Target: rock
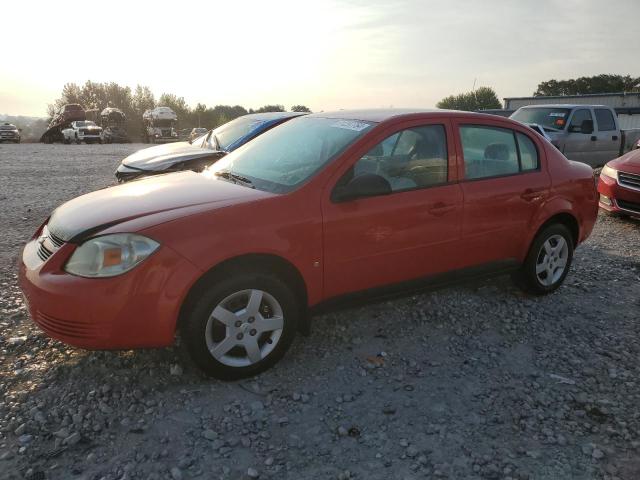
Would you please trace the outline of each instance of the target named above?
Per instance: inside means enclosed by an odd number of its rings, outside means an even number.
[[[27,424],[23,423],[21,425],[17,427],[14,431],[14,435],[19,436],[23,435],[26,430],[26,425]]]
[[[81,436],[79,432],[74,432],[63,440],[63,443],[67,445],[73,445],[79,442],[81,438]]]
[[[177,364],[172,364],[170,367],[170,374],[174,376],[180,376],[183,374],[183,370],[181,366]]]
[[[33,436],[29,434],[24,434],[20,436],[19,436],[18,440],[20,444],[25,445],[29,444],[33,440]]]
[[[252,479],[260,478],[259,477],[260,475],[258,471],[254,468],[249,467],[247,471],[247,476]]]
[[[204,438],[210,441],[216,440],[218,438],[218,434],[214,431],[210,429],[205,429],[202,434],[203,438]]]
[[[274,461],[274,458],[272,457],[267,457],[264,462],[264,463],[266,466],[270,466],[273,465]]]
[[[344,437],[348,435],[348,429],[343,426],[339,426],[337,432],[339,436]]]
[[[183,475],[181,470],[177,467],[173,467],[170,469],[170,473],[173,480],[181,480],[183,479]]]
[[[591,454],[592,458],[598,460],[602,459],[605,455],[603,451],[597,448],[594,448]]]

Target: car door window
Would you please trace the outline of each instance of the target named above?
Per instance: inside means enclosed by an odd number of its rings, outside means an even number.
[[[397,192],[443,184],[447,182],[448,170],[448,162],[447,145],[445,129],[443,125],[429,125],[402,130],[388,137],[374,147],[356,162],[352,168],[339,183],[344,183],[352,178],[366,174],[375,174],[379,175],[389,182],[392,192]]]
[[[569,126],[569,132],[582,133],[582,123],[586,120],[593,120],[592,116],[590,111],[586,109],[581,109],[575,111],[572,117],[571,122]]]
[[[508,175],[518,173],[520,169],[514,132],[508,129],[485,126],[460,126],[460,134],[463,150],[465,169],[465,179],[475,179]]]
[[[612,131],[616,130],[616,126],[615,121],[612,114],[610,110],[606,109],[595,109],[595,114],[597,123],[598,131]]]

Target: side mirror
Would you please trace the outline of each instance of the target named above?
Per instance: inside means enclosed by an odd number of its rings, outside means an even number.
[[[360,198],[375,196],[386,195],[390,194],[392,191],[390,184],[384,177],[376,174],[364,174],[354,178],[345,185],[337,186],[332,193],[332,200],[337,203],[343,202]]]
[[[581,133],[585,134],[589,134],[593,133],[594,128],[593,124],[593,120],[583,120],[580,127]]]

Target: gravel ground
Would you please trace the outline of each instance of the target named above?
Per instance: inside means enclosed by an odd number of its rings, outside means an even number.
[[[224,383],[202,377],[178,348],[121,352],[86,352],[48,339],[31,324],[21,299],[15,272],[22,245],[55,206],[76,195],[112,184],[119,160],[142,145],[0,145],[0,478],[59,479],[237,479],[254,478],[335,479],[640,479],[640,339],[640,222],[601,215],[591,238],[577,250],[572,271],[563,287],[545,299],[523,296],[505,276],[315,317],[310,338],[299,337],[285,359],[273,369],[248,382]]]

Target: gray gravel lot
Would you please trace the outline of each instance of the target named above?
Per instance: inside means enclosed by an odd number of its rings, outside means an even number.
[[[202,377],[178,348],[122,352],[85,352],[48,339],[31,324],[22,302],[15,273],[22,245],[56,205],[79,194],[113,184],[113,172],[121,158],[143,145],[53,145],[25,144],[0,146],[0,478],[59,479],[243,479],[247,478],[342,479],[640,479],[640,222],[601,215],[591,238],[577,250],[573,268],[564,286],[546,298],[525,297],[506,276],[314,317],[311,337],[299,337],[285,359],[272,370],[246,382],[224,383]]]

